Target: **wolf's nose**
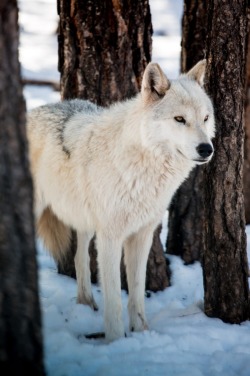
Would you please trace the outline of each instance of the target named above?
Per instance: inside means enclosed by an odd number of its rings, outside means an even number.
[[[196,149],[199,155],[203,158],[207,158],[213,153],[213,149],[211,145],[210,144],[202,143],[203,144],[199,144]]]

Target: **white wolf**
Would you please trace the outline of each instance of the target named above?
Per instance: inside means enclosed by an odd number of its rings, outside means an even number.
[[[195,165],[209,162],[213,153],[214,119],[212,103],[202,88],[206,62],[201,60],[190,72],[171,82],[164,74],[158,64],[150,63],[145,70],[141,91],[135,98],[113,105],[109,108],[101,108],[87,101],[79,100],[65,101],[61,103],[42,106],[30,112],[28,116],[28,135],[30,159],[34,185],[35,212],[38,233],[56,260],[62,259],[70,244],[70,228],[77,230],[78,244],[75,262],[78,286],[78,302],[96,307],[91,290],[88,248],[89,241],[95,232],[98,254],[98,260],[100,280],[104,297],[104,311],[105,333],[108,342],[123,336],[125,332],[122,317],[120,274],[120,262],[123,247],[124,251],[129,291],[128,310],[131,330],[140,331],[147,328],[144,307],[144,295],[146,266],[154,229],[160,223],[174,193]]]

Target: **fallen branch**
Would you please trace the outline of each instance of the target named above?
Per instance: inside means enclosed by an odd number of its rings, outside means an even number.
[[[96,339],[105,338],[105,333],[103,332],[98,332],[94,333],[87,334],[84,336],[88,339]]]
[[[23,78],[22,81],[23,85],[28,85],[45,86],[50,86],[56,91],[60,91],[60,83],[53,81],[47,80],[33,79]]]

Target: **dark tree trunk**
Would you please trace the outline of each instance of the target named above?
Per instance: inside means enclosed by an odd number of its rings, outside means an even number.
[[[248,40],[247,55],[246,78],[246,87],[245,110],[245,133],[244,154],[244,172],[243,174],[244,190],[245,212],[246,224],[250,224],[250,21],[249,20],[248,31]],[[248,11],[250,18],[250,7]]]
[[[37,277],[37,267],[35,253],[35,239],[33,223],[32,198],[32,184],[28,166],[26,138],[25,133],[25,105],[22,93],[17,47],[18,47],[17,6],[16,0],[2,0],[0,4],[0,140],[0,266],[0,375],[44,375],[40,309],[39,305]]]
[[[98,1],[90,0],[84,2],[77,0],[58,0],[58,12],[60,16],[59,35],[59,70],[61,74],[61,93],[63,99],[78,98],[88,99],[102,106],[107,106],[114,102],[134,96],[140,89],[144,69],[151,58],[152,32],[151,17],[148,0],[127,1],[115,0]],[[163,289],[169,285],[166,262],[160,242],[154,242],[149,257],[147,280],[147,286],[154,286],[154,291]],[[92,282],[96,282],[97,277],[96,252],[93,239],[90,246]],[[59,271],[75,276],[73,257],[75,252],[74,246],[66,265],[59,265]],[[121,265],[122,287],[127,288],[124,265]],[[159,236],[157,231],[155,237]],[[154,276],[158,276],[153,281]]]
[[[148,0],[128,0],[124,1],[118,0],[89,0],[84,2],[77,0],[58,0],[58,13],[60,17],[59,38],[59,70],[61,74],[61,91],[63,99],[74,98],[83,98],[104,106],[135,95],[140,88],[143,72],[151,57],[151,37],[152,33],[151,18]]]
[[[244,104],[247,21],[247,0],[236,0],[232,3],[215,0],[210,0],[208,10],[207,56],[208,64],[207,78],[208,82],[207,89],[213,99],[217,126],[217,135],[214,143],[215,149],[215,155],[210,164],[208,164],[204,182],[205,190],[205,228],[204,273],[205,301],[205,311],[208,316],[221,318],[224,322],[239,323],[249,317],[248,306],[248,267],[246,249],[246,242],[242,180],[243,176]]]
[[[200,1],[198,0],[184,0],[184,9],[182,21],[181,61],[181,72],[185,72],[192,68],[199,60],[204,59],[205,53],[205,43],[207,31],[207,0]]]
[[[160,234],[162,227],[160,224],[155,231],[153,239],[153,243],[151,248],[147,265],[146,288],[148,290],[155,291],[162,290],[170,285],[170,270],[168,262],[166,264],[166,259],[164,255],[160,238]]]
[[[203,166],[197,166],[191,173],[189,177],[181,186],[176,193],[169,209],[169,218],[167,244],[167,252],[171,254],[180,255],[186,263],[191,263],[197,260],[201,260],[201,256],[204,240],[204,226],[203,183]],[[184,12],[182,22],[182,33],[181,72],[186,72],[190,69],[200,60],[204,58],[205,54],[205,42],[207,30],[207,1],[191,0],[184,0]]]

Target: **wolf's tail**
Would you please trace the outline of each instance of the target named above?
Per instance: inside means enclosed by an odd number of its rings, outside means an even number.
[[[43,212],[37,223],[37,232],[39,237],[40,237],[44,244],[55,260],[57,262],[63,262],[66,256],[66,254],[70,247],[71,241],[71,229],[58,219],[58,218],[48,206]]]

